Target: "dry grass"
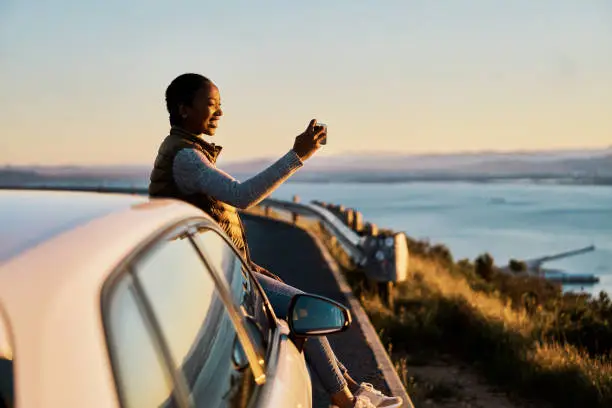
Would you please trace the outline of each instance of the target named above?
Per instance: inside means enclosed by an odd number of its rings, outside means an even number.
[[[314,222],[300,225],[318,234],[345,270],[364,307],[384,342],[402,354],[409,353],[414,354],[448,352],[470,363],[477,363],[483,373],[491,382],[505,387],[508,392],[542,400],[559,407],[587,406],[592,407],[612,407],[612,365],[606,357],[591,357],[572,346],[543,340],[541,335],[552,322],[553,316],[542,310],[530,315],[522,308],[515,308],[498,293],[486,293],[474,290],[463,276],[452,273],[449,268],[433,260],[411,256],[408,281],[396,286],[396,305],[394,310],[385,307],[378,298],[364,290],[353,265],[336,242]],[[406,373],[402,373],[401,378],[410,378]],[[411,386],[407,380],[405,386]]]
[[[409,280],[398,287],[398,298],[405,298],[411,296],[412,288],[411,282],[419,281],[429,290],[442,297],[464,301],[478,313],[492,322],[500,323],[506,329],[525,334],[532,333],[534,326],[533,321],[524,310],[514,310],[508,302],[504,302],[499,296],[474,291],[464,278],[451,274],[448,269],[431,260],[422,259],[412,256],[409,268]]]

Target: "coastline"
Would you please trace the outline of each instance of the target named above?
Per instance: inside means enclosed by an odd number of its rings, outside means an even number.
[[[313,169],[306,168],[291,177],[286,183],[353,183],[376,184],[421,183],[425,182],[436,183],[468,183],[491,184],[506,183],[515,184],[555,185],[578,186],[597,186],[608,187],[612,186],[612,175],[585,174],[581,175],[550,173],[481,173],[413,171],[387,171],[373,170],[366,172],[362,170],[346,171],[320,171]],[[141,171],[135,172],[100,173],[78,168],[56,174],[51,171],[31,170],[17,170],[6,168],[0,168],[0,186],[15,185],[52,184],[63,183],[85,184],[114,183],[128,183],[141,186],[148,184],[148,174]],[[235,171],[231,173],[238,179],[248,179],[257,172]]]

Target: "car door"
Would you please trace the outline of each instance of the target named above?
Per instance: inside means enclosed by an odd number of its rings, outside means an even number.
[[[233,300],[246,317],[248,326],[255,333],[261,333],[261,336],[253,336],[265,350],[266,382],[256,397],[258,407],[310,407],[312,403],[312,392],[310,379],[303,356],[289,338],[289,330],[285,321],[278,321],[261,287],[257,282],[256,278],[227,236],[217,228],[204,225],[200,225],[192,235],[194,240],[204,257],[208,266],[213,272],[223,276],[230,284]]]
[[[205,225],[194,228],[192,232],[192,237],[203,258],[207,267],[212,273],[223,277],[228,283],[233,303],[240,309],[247,321],[247,325],[254,335],[253,339],[258,347],[267,350],[273,331],[276,327],[276,317],[263,292],[259,290],[258,286],[246,264],[236,250],[230,240],[226,238],[224,233]]]

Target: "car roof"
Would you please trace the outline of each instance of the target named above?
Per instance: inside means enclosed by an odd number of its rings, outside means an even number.
[[[105,194],[65,191],[0,190],[0,264],[5,262],[25,251],[57,235],[115,211],[124,210],[147,201],[147,197],[123,194]]]
[[[142,244],[189,219],[200,220],[218,230],[216,224],[199,209],[182,201],[167,199],[150,199],[145,196],[134,196],[99,193],[0,191],[0,222],[8,222],[21,244],[11,246],[11,256],[4,263],[0,263],[0,310],[4,312],[9,340],[15,354],[15,383],[18,387],[16,405],[25,407],[52,406],[74,407],[86,405],[93,407],[117,406],[115,387],[107,351],[101,311],[101,294],[103,286],[111,274]],[[10,209],[13,216],[3,214]],[[2,235],[9,229],[1,227]]]

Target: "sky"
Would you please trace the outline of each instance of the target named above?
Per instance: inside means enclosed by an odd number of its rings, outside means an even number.
[[[328,125],[328,143],[317,155],[349,154],[353,152],[436,153],[483,150],[529,150],[609,147],[612,143],[612,2],[608,0],[499,0],[275,1],[132,1],[0,0],[0,165],[152,164],[158,147],[169,128],[164,102],[164,90],[173,78],[185,72],[200,72],[220,87],[224,116],[213,142],[224,146],[223,158],[233,161],[279,156],[287,152],[312,117]]]

